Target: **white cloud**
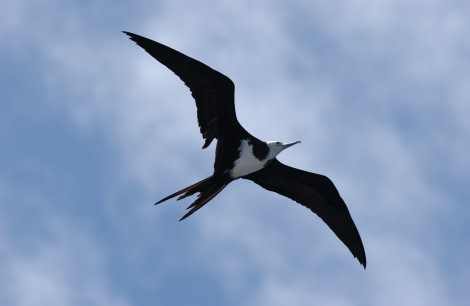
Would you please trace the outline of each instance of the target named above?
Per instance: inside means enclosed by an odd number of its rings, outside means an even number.
[[[106,254],[98,242],[93,238],[94,234],[83,228],[83,224],[74,223],[69,216],[52,215],[49,211],[45,220],[39,215],[37,221],[43,229],[33,231],[33,224],[12,225],[7,218],[11,216],[10,210],[2,209],[2,222],[3,228],[1,238],[2,243],[0,264],[2,268],[2,274],[0,280],[2,287],[0,299],[4,305],[106,305],[131,305],[125,297],[111,289],[106,279]],[[13,233],[12,229],[22,229],[21,233]],[[2,201],[7,198],[2,194]],[[17,205],[25,205],[19,201]],[[24,220],[30,218],[23,215]],[[44,205],[44,209],[49,209]]]

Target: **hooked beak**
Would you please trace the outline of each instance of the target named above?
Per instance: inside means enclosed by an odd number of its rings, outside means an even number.
[[[296,141],[289,143],[283,145],[283,149],[289,148],[290,147],[296,144],[301,143],[301,142],[300,140],[296,140]]]

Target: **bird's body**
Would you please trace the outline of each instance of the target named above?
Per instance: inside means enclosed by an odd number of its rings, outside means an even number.
[[[288,197],[305,206],[318,215],[333,231],[365,268],[366,258],[362,242],[356,227],[345,204],[334,185],[327,177],[286,166],[278,161],[275,156],[288,147],[301,142],[297,141],[285,144],[277,141],[262,141],[248,133],[240,124],[236,118],[234,100],[234,84],[229,78],[202,63],[166,46],[154,41],[132,33],[124,32],[134,41],[152,56],[179,76],[190,90],[197,106],[197,115],[201,133],[205,141],[203,149],[209,146],[213,139],[217,138],[217,143],[213,174],[209,177],[164,198],[156,203],[157,204],[179,195],[178,200],[198,193],[198,198],[188,207],[189,211],[179,220],[184,219],[206,204],[227,186],[232,181],[241,178],[251,180],[264,188]]]
[[[253,146],[248,139],[243,139],[240,143],[239,150],[238,148],[239,154],[239,158],[234,161],[232,169],[230,171],[230,176],[235,179],[249,174],[262,169],[267,161],[267,157],[259,159],[253,154]]]

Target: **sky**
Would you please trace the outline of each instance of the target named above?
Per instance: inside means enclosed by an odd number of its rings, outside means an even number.
[[[0,284],[0,305],[248,305],[334,305],[338,306],[361,305],[468,305],[470,276],[470,154],[470,39],[470,3],[466,1],[423,0],[291,1],[58,1],[3,0],[0,5]],[[278,156],[283,163],[327,176],[334,182],[349,209],[362,238],[368,260],[366,270],[316,215],[290,200],[242,179],[234,182],[202,209],[183,222],[177,222],[194,198],[152,205],[167,195],[212,174],[215,144],[204,150],[196,119],[196,108],[189,91],[179,79],[120,32],[125,30],[149,37],[201,61],[230,77],[236,83],[236,108],[239,121],[250,133],[264,140],[303,141]]]

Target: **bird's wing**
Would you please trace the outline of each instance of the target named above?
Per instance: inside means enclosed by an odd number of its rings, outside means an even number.
[[[345,203],[339,194],[332,181],[325,176],[293,168],[285,165],[274,159],[265,168],[244,177],[256,183],[266,189],[283,195],[299,203],[308,208],[319,216],[333,231],[365,268],[366,264],[366,258],[364,249],[361,238]]]
[[[190,90],[196,102],[197,108],[197,114],[200,131],[205,141],[203,148],[208,147],[213,139],[218,138],[222,135],[224,130],[236,128],[243,129],[236,119],[234,100],[234,84],[229,78],[204,64],[160,43],[138,35],[124,31],[130,38],[145,50],[153,57],[172,71],[181,79]]]

